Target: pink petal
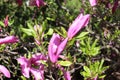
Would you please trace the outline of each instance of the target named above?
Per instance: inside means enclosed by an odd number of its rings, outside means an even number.
[[[73,35],[76,35],[80,30],[86,26],[87,26],[88,23],[90,18],[90,15],[86,15],[84,16],[79,20],[81,21],[77,23],[79,24],[77,24],[75,29],[73,33]]]
[[[57,55],[61,55],[60,54],[64,49],[67,43],[68,39],[67,37],[64,41],[62,41],[58,48]]]
[[[97,0],[89,0],[91,6],[96,6],[97,4]]]
[[[19,41],[18,38],[17,38],[14,36],[7,36],[7,37],[0,39],[0,44],[13,43],[15,43]]]
[[[76,29],[76,25],[80,22],[80,20],[83,16],[83,14],[79,14],[79,16],[74,20],[72,24],[68,30],[68,37],[71,38],[72,38],[73,34],[72,32],[74,32],[72,31]]]
[[[68,30],[68,33],[67,34],[69,39],[72,39],[80,30],[86,26],[87,26],[88,23],[90,19],[90,15],[88,14],[84,16],[82,15],[84,14],[80,14],[75,20],[72,24]]]
[[[36,0],[36,3],[37,7],[40,7],[40,1],[38,0]]]
[[[22,69],[22,73],[25,77],[29,78],[30,77],[29,72],[31,65],[29,61],[24,57],[20,57],[22,58],[18,58],[17,60],[20,64]]]
[[[5,77],[10,78],[10,73],[7,68],[2,65],[0,65],[0,72],[4,74],[4,76],[7,76]]]
[[[35,78],[35,80],[44,80],[44,66],[42,65],[41,64],[39,69],[31,68],[30,70],[33,75]]]
[[[8,15],[7,15],[4,21],[4,24],[6,28],[8,25]]]
[[[30,76],[30,68],[24,65],[21,65],[22,70],[22,74],[26,77],[29,78]]]
[[[48,55],[49,55],[49,57],[52,63],[55,63],[57,60],[58,57],[56,54],[57,49],[55,49],[55,46],[54,45],[53,46],[51,45],[48,46]],[[54,46],[54,47],[53,47]],[[55,51],[56,50],[56,51]]]
[[[31,6],[35,6],[39,7],[45,5],[44,1],[42,0],[30,0],[29,5]]]
[[[61,40],[59,39],[61,39],[59,35],[54,33],[52,37],[48,46],[48,54],[50,58],[51,62],[55,63],[57,61],[58,55],[56,55],[57,53],[57,49],[60,44]]]
[[[47,59],[48,58],[44,55],[40,53],[38,53],[31,56],[33,57],[29,59],[31,60],[29,60],[32,64],[37,65],[41,64],[40,60],[42,60],[46,61]]]

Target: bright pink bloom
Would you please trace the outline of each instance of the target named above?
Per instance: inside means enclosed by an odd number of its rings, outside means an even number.
[[[68,40],[68,38],[67,38],[63,40],[62,39],[59,35],[54,33],[50,41],[48,48],[48,54],[50,58],[51,62],[55,63],[55,61],[56,63],[60,54],[63,50],[65,47]]]
[[[35,6],[39,7],[45,5],[45,2],[42,0],[30,0],[29,4],[31,5],[29,6]]]
[[[41,60],[45,60],[43,61],[47,60],[47,57],[41,54],[36,54],[31,57],[33,58],[28,59],[24,57],[18,58],[17,60],[20,64],[22,69],[22,73],[25,77],[29,78],[30,76],[30,71],[32,73],[35,78],[35,80],[44,80],[44,65],[39,61]],[[35,68],[35,67],[39,67],[40,68]]]
[[[8,36],[4,38],[1,38],[0,40],[0,44],[4,44],[11,43],[15,43],[19,41],[18,38],[17,38],[14,36]]]
[[[83,28],[87,25],[90,19],[90,15],[88,14],[84,16],[82,15],[84,14],[79,14],[79,15],[72,24],[68,30],[68,31],[67,35],[69,39],[71,39]]]
[[[22,0],[17,0],[18,5],[21,6],[22,4]]]
[[[4,20],[4,24],[6,28],[8,25],[8,14]]]
[[[5,77],[6,76],[8,78],[10,78],[10,73],[7,68],[2,65],[0,65],[0,73],[3,73]]]
[[[91,6],[96,6],[97,4],[97,0],[89,0]]]
[[[112,8],[112,12],[113,14],[116,10],[118,6],[118,0],[116,0],[114,3],[113,7]]]

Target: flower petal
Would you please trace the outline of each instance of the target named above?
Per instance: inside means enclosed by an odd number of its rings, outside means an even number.
[[[61,40],[61,39],[59,35],[54,33],[52,37],[48,46],[48,54],[51,61],[51,62],[55,63],[56,62],[58,58],[57,51],[59,44],[60,46]]]
[[[40,65],[40,68],[39,69],[31,68],[30,70],[33,75],[35,78],[35,80],[44,80],[44,65]]]
[[[97,0],[89,0],[91,6],[96,6],[97,4]]]
[[[68,39],[67,37],[64,41],[62,41],[58,48],[57,55],[61,55],[60,54],[64,49],[67,43]]]
[[[0,73],[1,71],[4,75],[5,76],[8,78],[10,78],[10,73],[7,68],[2,65],[0,65]]]
[[[67,35],[69,39],[73,38],[80,30],[86,26],[87,26],[88,23],[90,19],[90,15],[88,14],[84,16],[82,15],[84,14],[79,14],[79,15],[72,24],[68,30],[68,31]]]
[[[22,73],[25,77],[29,78],[30,77],[29,73],[31,65],[31,63],[24,57],[20,57],[22,58],[18,58],[17,60],[20,64],[22,69]]]
[[[14,36],[7,36],[7,37],[0,39],[0,44],[13,43],[20,41],[17,39],[19,38],[17,38]]]

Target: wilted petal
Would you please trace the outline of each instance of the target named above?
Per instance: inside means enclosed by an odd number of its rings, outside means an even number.
[[[7,76],[5,77],[10,78],[10,73],[7,68],[2,65],[0,65],[0,72],[4,74],[4,76]]]
[[[29,74],[30,70],[30,66],[31,68],[30,64],[31,65],[29,61],[24,57],[20,57],[22,58],[18,58],[17,60],[20,64],[22,69],[22,73],[25,77],[29,78],[30,76]]]
[[[15,43],[19,41],[18,38],[17,38],[14,36],[8,36],[4,38],[1,38],[0,40],[0,44],[13,43]]]
[[[91,6],[96,6],[97,4],[97,0],[89,0]]]

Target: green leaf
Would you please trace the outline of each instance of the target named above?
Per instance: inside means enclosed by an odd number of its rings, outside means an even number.
[[[53,29],[51,27],[46,34],[44,36],[48,35],[52,35],[53,33]]]
[[[100,76],[99,77],[99,78],[103,78],[107,75],[102,75]]]
[[[81,75],[85,77],[85,78],[90,77],[89,73],[85,72],[80,72]]]
[[[104,60],[102,58],[100,65],[99,66],[99,70],[101,70],[104,62]]]
[[[24,28],[21,28],[21,30],[29,36],[33,36],[33,30]]]
[[[73,63],[72,62],[68,61],[58,61],[58,65],[59,64],[62,66],[69,66]]]
[[[81,38],[87,35],[89,32],[84,32],[80,33],[76,38],[78,38],[76,39]]]
[[[14,22],[14,20],[12,20],[8,22],[8,24],[9,26],[13,24]]]
[[[0,22],[0,26],[4,26],[3,27],[5,26],[3,22],[1,20]]]
[[[88,73],[90,73],[90,69],[86,66],[84,66],[83,69]]]
[[[44,32],[45,31],[47,26],[48,26],[47,21],[46,19],[42,24],[42,28]]]
[[[28,22],[27,23],[27,27],[28,25],[29,29],[34,30],[33,26]]]
[[[67,32],[66,31],[64,27],[61,27],[61,32],[64,34],[62,36],[66,37]]]
[[[23,76],[21,76],[22,80],[28,80]]]
[[[49,17],[47,17],[47,20],[54,21],[54,19]]]

